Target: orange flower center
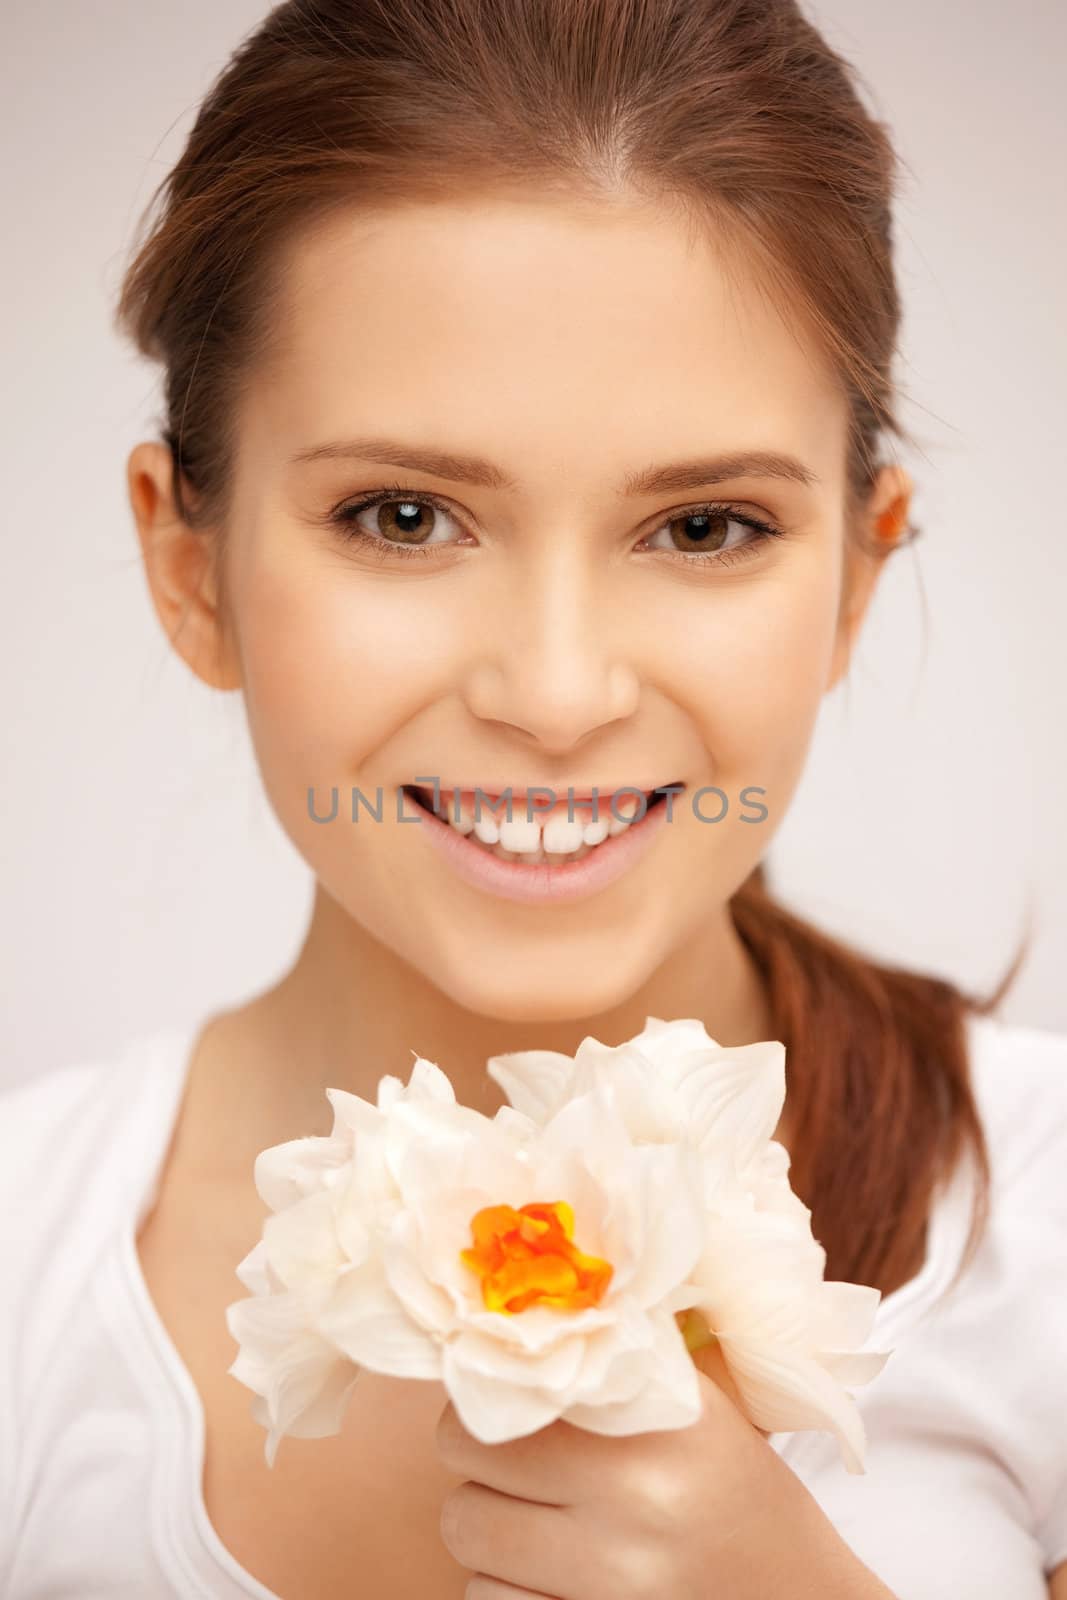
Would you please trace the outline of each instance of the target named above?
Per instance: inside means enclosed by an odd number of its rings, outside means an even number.
[[[505,1204],[479,1209],[470,1222],[474,1247],[460,1251],[461,1260],[480,1276],[484,1306],[491,1310],[515,1314],[536,1303],[566,1309],[579,1309],[600,1302],[614,1272],[610,1263],[580,1251],[573,1243],[574,1211],[564,1200],[550,1203],[527,1203],[517,1210]]]

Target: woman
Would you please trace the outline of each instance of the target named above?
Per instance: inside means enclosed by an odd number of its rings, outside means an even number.
[[[9,1593],[591,1600],[678,1596],[1061,1600],[1067,1595],[1067,1478],[1062,1141],[1067,1134],[1067,1039],[992,1019],[1011,976],[983,1003],[937,978],[875,963],[775,905],[759,865],[798,785],[823,695],[843,677],[886,558],[910,535],[911,477],[880,448],[900,437],[891,372],[901,314],[891,254],[892,147],[838,58],[790,0],[288,0],[245,40],[209,93],[122,289],[119,325],[166,373],[164,435],[133,450],[127,476],[152,602],[173,645],[204,684],[243,694],[262,778],[280,821],[315,876],[313,915],[292,971],[250,1002],[7,1094],[2,1120],[8,1213],[32,1183],[41,1198],[7,1244],[2,1573]],[[464,1432],[438,1384],[361,1374],[339,1436],[288,1442],[269,1471],[224,1318],[264,1216],[251,1174],[260,1149],[331,1125],[327,1085],[365,1095],[418,1052],[445,1066],[461,1100],[490,1114],[503,1100],[484,1063],[500,1051],[629,1039],[649,1017],[698,1017],[721,1044],[783,1040],[790,1086],[779,1136],[834,1277],[882,1290],[874,1346],[895,1356],[860,1399],[868,1432],[867,1474],[846,1477],[825,1434],[760,1435],[733,1404],[722,1363],[701,1361],[705,1414],[692,1429],[609,1440],[560,1424],[511,1445],[484,1448]]]

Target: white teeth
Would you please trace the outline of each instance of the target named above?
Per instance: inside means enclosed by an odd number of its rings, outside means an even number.
[[[487,808],[482,807],[478,818],[473,822],[473,831],[476,837],[486,845],[496,845],[500,840],[500,825],[495,817]]]
[[[578,851],[565,856],[561,853],[547,852],[540,847],[535,851],[512,852],[499,846],[479,846],[495,857],[503,860],[519,862],[526,865],[542,863],[558,864],[564,860],[573,862],[581,859],[590,852],[590,847],[583,843]]]
[[[623,795],[612,808],[610,796],[599,796],[597,820],[583,821],[582,812],[569,819],[564,809],[534,818],[518,815],[508,820],[505,809],[495,812],[483,801],[476,820],[473,805],[451,791],[443,791],[436,814],[462,835],[472,835],[484,847],[501,859],[529,864],[562,859],[579,860],[610,837],[616,837],[627,829],[632,821],[647,814],[650,802],[632,794]]]
[[[613,808],[609,807],[609,835],[613,837],[625,830],[641,808],[642,801],[639,796],[627,795],[617,802]]]
[[[499,824],[499,842],[506,849],[513,852],[532,853],[539,849],[542,843],[542,831],[539,822],[533,819],[528,820],[524,817],[513,817],[510,821],[505,817]]]
[[[559,854],[572,854],[578,851],[585,841],[583,823],[578,820],[571,821],[564,815],[557,815],[549,818],[544,825],[543,846],[547,852]]]
[[[472,810],[463,800],[461,796],[447,804],[447,818],[458,831],[465,835],[473,831],[475,826],[475,821]]]

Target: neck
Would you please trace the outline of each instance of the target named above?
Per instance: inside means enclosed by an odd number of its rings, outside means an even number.
[[[196,1119],[219,1130],[211,1164],[218,1169],[225,1160],[223,1143],[236,1125],[257,1150],[301,1135],[329,1133],[333,1114],[324,1089],[335,1086],[374,1102],[378,1078],[389,1072],[407,1081],[416,1053],[436,1063],[448,1075],[459,1101],[491,1116],[507,1097],[484,1070],[488,1056],[534,1047],[573,1054],[586,1034],[614,1046],[642,1031],[646,1017],[697,1018],[720,1045],[735,1046],[775,1037],[764,981],[726,909],[654,970],[640,989],[609,1010],[564,1021],[503,1021],[464,1009],[359,925],[319,888],[304,945],[291,970],[273,987],[241,1008],[213,1019],[202,1037],[203,1055],[216,1063],[202,1074],[210,1083],[209,1115]],[[232,1151],[231,1159],[249,1160],[248,1151]]]

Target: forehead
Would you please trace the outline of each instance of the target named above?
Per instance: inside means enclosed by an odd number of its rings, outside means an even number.
[[[671,208],[644,201],[580,201],[492,196],[337,211],[291,242],[283,259],[269,367],[250,388],[250,418],[273,449],[308,445],[366,427],[480,452],[506,463],[519,482],[538,467],[602,464],[615,475],[659,445],[675,455],[684,446],[791,448],[833,481],[844,434],[844,400],[833,373],[798,318],[772,301],[742,255]]]

